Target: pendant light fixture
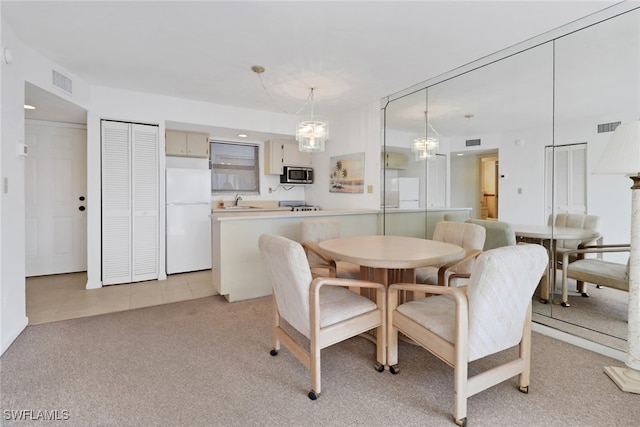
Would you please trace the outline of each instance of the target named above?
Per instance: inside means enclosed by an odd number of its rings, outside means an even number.
[[[304,117],[298,121],[295,133],[300,152],[322,152],[325,148],[325,144],[328,139],[329,134],[328,129],[328,122],[323,117],[314,115],[314,88],[311,88],[307,99],[300,109],[295,113],[291,113],[282,108],[274,101],[261,78],[261,74],[265,72],[265,68],[256,64],[250,69],[257,74],[262,86],[272,103],[279,109],[288,114],[298,115],[306,106],[310,101],[311,105],[310,116]]]
[[[310,92],[311,110],[311,115],[299,120],[296,130],[296,139],[299,145],[299,151],[304,152],[322,152],[325,148],[325,144],[328,139],[328,122],[319,116],[314,116],[314,88],[311,88]]]
[[[428,123],[427,111],[425,111],[425,135],[414,139],[412,146],[412,151],[414,154],[416,161],[429,160],[435,157],[439,144],[439,135],[432,125]]]

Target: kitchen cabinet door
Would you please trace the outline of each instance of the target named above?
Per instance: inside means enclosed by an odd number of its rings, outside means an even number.
[[[187,151],[187,155],[190,157],[209,158],[209,135],[205,133],[188,132],[186,136]]]
[[[265,174],[272,174],[281,175],[283,172],[283,166],[302,166],[311,167],[311,153],[299,152],[298,145],[295,141],[285,140],[280,141],[276,140],[270,140],[265,142]]]
[[[165,154],[168,156],[194,157],[201,158],[209,158],[209,136],[207,133],[170,130],[166,130],[165,135]]]

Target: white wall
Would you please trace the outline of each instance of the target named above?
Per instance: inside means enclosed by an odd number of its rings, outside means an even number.
[[[1,32],[3,48],[10,48],[14,58],[11,64],[1,63],[1,125],[0,175],[8,184],[7,192],[2,192],[0,204],[0,234],[1,238],[0,261],[0,296],[1,300],[0,321],[0,352],[3,353],[27,325],[25,287],[25,221],[24,158],[16,155],[16,145],[24,141],[24,104],[25,82],[28,81],[65,99],[83,107],[87,106],[89,89],[88,85],[69,71],[40,55],[25,45],[3,20]],[[52,68],[73,79],[73,96],[52,85]]]
[[[315,174],[315,181],[313,186],[307,189],[308,197],[323,208],[329,207],[337,209],[344,208],[379,209],[380,205],[380,160],[381,144],[380,139],[381,131],[379,99],[365,106],[361,109],[344,114],[339,117],[329,117],[330,137],[324,153],[314,153],[312,160]],[[364,194],[329,193],[329,178],[332,167],[330,160],[331,156],[359,153],[365,152],[365,177]],[[371,194],[366,191],[369,185],[373,186]]]

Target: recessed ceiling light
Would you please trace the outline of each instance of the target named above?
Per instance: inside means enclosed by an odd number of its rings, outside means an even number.
[[[237,134],[238,137],[243,138],[247,138],[248,136],[248,135],[244,133],[241,133]]]
[[[34,110],[35,108],[34,106],[26,104],[24,104],[24,109],[29,110]]]
[[[464,156],[464,153],[457,153],[457,156]]]

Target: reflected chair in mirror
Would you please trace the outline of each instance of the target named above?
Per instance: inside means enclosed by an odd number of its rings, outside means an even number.
[[[321,349],[374,329],[376,336],[376,370],[383,372],[386,359],[386,305],[385,288],[382,284],[357,280],[325,277],[313,279],[304,250],[300,244],[284,237],[267,234],[262,234],[259,239],[259,249],[272,285],[273,295],[273,331],[271,356],[277,355],[281,344],[288,348],[291,352],[311,373],[311,389],[308,394],[309,399],[315,400],[321,392]],[[375,291],[377,303],[344,287],[368,288]],[[300,344],[288,331],[289,326],[305,337],[308,342],[302,338],[297,339],[304,341],[305,345]]]
[[[454,401],[453,416],[458,425],[467,425],[467,398],[519,374],[519,390],[527,394],[530,380],[531,319],[532,295],[549,261],[547,252],[541,245],[525,244],[497,248],[483,253],[477,258],[468,287],[457,288],[405,283],[391,285],[388,290],[388,351],[387,362],[393,375],[399,372],[398,357],[398,332],[402,333],[449,365],[454,368]],[[518,356],[514,359],[469,377],[469,363],[516,346],[520,346]],[[423,292],[436,295],[400,304],[398,298],[399,291]]]
[[[336,220],[306,220],[301,222],[300,227],[302,244],[308,259],[311,269],[313,277],[328,277],[351,278],[355,279],[360,277],[360,266],[342,261],[336,261],[321,253],[318,248],[318,243],[324,240],[340,238],[340,223]]]
[[[585,258],[585,254],[594,254],[601,255],[606,253],[623,252],[630,252],[630,244],[611,244],[607,245],[594,245],[586,246],[580,249],[563,251],[562,266],[562,300],[561,305],[565,307],[569,307],[568,296],[568,279],[575,279],[578,291],[584,298],[589,296],[586,289],[586,282],[591,283],[599,287],[603,286],[629,292],[629,261],[625,264],[606,261],[600,258]],[[577,259],[573,262],[569,261],[572,257]]]
[[[458,212],[448,212],[444,214],[444,221],[457,222],[464,222],[470,219],[470,216],[469,211],[460,211]]]
[[[510,224],[505,222],[500,221],[476,219],[470,219],[465,222],[469,223],[479,225],[485,228],[486,234],[485,242],[482,250],[485,251],[505,246],[511,246],[516,244],[516,237],[515,232]]]
[[[445,286],[462,286],[466,285],[476,257],[481,253],[484,246],[486,235],[485,228],[475,224],[460,222],[441,221],[436,224],[433,235],[433,240],[453,244],[462,247],[466,252],[463,259],[455,262],[442,265],[416,268],[415,272],[416,276],[416,283],[421,283]]]
[[[600,231],[601,222],[599,216],[573,213],[558,213],[555,217],[549,216],[548,224],[558,227],[579,228],[592,231]],[[564,251],[578,249],[579,245],[593,245],[602,243],[602,237],[588,241],[572,240],[558,240],[556,244],[556,258],[559,268]],[[569,258],[571,262],[576,259],[575,255]]]

